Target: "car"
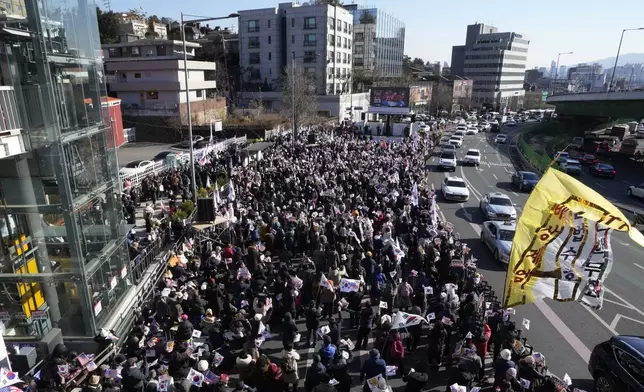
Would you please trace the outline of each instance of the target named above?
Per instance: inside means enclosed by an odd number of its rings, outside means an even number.
[[[516,126],[517,124],[518,123],[514,120],[508,120],[506,125],[511,126]]]
[[[479,166],[481,161],[481,157],[480,150],[476,149],[469,149],[461,160],[462,164],[471,164],[477,166]]]
[[[598,163],[595,165],[590,167],[590,174],[596,177],[606,177],[612,179],[614,179],[616,175],[616,172],[613,166],[608,164],[602,163]]]
[[[579,161],[574,159],[566,159],[566,161],[564,162],[559,163],[559,169],[567,174],[572,175],[580,175],[582,171],[581,165]]]
[[[516,186],[519,191],[531,191],[536,185],[539,181],[538,175],[532,172],[526,171],[520,171],[513,173],[511,180],[512,184]]]
[[[479,133],[478,129],[474,126],[472,126],[468,128],[466,132],[467,135],[475,135]]]
[[[482,224],[480,238],[484,245],[488,247],[493,254],[495,259],[500,263],[508,264],[512,245],[512,241],[516,230],[516,223],[509,221],[487,221]]]
[[[441,148],[441,153],[446,152],[451,152],[455,154],[456,151],[456,147],[453,145],[448,143],[448,144],[443,145]]]
[[[466,131],[467,129],[467,125],[463,123],[464,124],[459,124],[456,129],[458,131]]]
[[[517,212],[512,201],[508,195],[500,192],[491,192],[484,195],[480,202],[480,208],[486,220],[513,220],[517,219]]]
[[[122,175],[127,175],[125,176],[140,174],[145,172],[153,168],[155,164],[153,161],[145,160],[136,160],[128,163],[118,171]]]
[[[583,137],[574,137],[571,142],[570,147],[572,148],[579,149],[583,149],[584,139]]]
[[[591,154],[584,154],[579,160],[582,165],[586,165],[593,166],[597,164],[598,163],[598,159],[595,155]]]
[[[564,151],[560,151],[555,154],[556,161],[558,164],[566,162],[570,157],[569,153]]]
[[[490,131],[493,132],[500,132],[501,129],[499,123],[497,122],[492,122],[490,125]]]
[[[636,133],[636,138],[644,138],[644,123],[640,124],[639,123]]]
[[[465,201],[469,200],[469,190],[465,182],[462,178],[453,176],[455,177],[446,177],[442,183],[441,188],[443,196],[446,200],[461,201]]]
[[[456,131],[453,135],[454,136],[464,137],[466,135],[466,131],[458,130],[460,131]]]
[[[172,155],[176,155],[177,159],[181,157],[182,153],[177,151],[161,151],[152,158],[152,161],[158,162],[159,161],[165,161],[167,156]]]
[[[591,352],[588,364],[588,369],[594,380],[594,390],[598,392],[644,392],[644,337],[624,335],[616,335],[605,341],[596,345]]]
[[[439,168],[447,170],[455,171],[456,169],[457,163],[456,156],[455,152],[443,151],[445,152],[441,152],[441,154],[439,158]]]
[[[627,190],[627,192],[628,196],[633,197],[644,198],[644,183],[641,184],[636,186],[629,186]]]
[[[463,138],[458,136],[452,136],[448,142],[458,148],[460,148],[461,147],[463,142]]]
[[[500,134],[495,137],[494,142],[500,144],[505,144],[507,141],[507,135],[503,134]]]
[[[442,136],[440,140],[439,145],[443,146],[444,145],[449,144],[449,140],[451,139],[451,136]]]

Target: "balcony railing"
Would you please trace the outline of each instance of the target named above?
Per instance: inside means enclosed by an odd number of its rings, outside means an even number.
[[[15,91],[12,86],[0,86],[0,108],[2,116],[0,123],[0,132],[18,130],[22,128],[22,124],[21,124]]]
[[[162,102],[158,103],[145,105],[133,104],[122,104],[121,107],[123,115],[143,116],[176,115],[179,113],[179,105],[174,103],[166,102]]]

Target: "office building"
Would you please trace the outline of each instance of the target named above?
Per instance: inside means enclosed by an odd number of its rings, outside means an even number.
[[[548,76],[548,77],[553,78],[554,78],[557,71],[557,65],[555,61],[553,59],[551,62],[550,70]]]
[[[0,191],[2,198],[0,209],[0,240],[1,248],[0,279],[3,289],[0,317],[7,339],[29,341],[32,346],[46,335],[73,337],[77,341],[91,341],[97,330],[109,324],[119,335],[124,332],[132,314],[119,309],[133,292],[132,270],[124,235],[126,231],[120,199],[120,185],[114,138],[109,110],[102,109],[111,103],[107,96],[94,1],[83,0],[46,7],[41,1],[26,0],[20,4],[21,18],[13,19],[14,11],[2,10],[4,27],[0,37],[1,53],[0,105],[4,119],[0,124],[4,149],[0,166]]]
[[[405,27],[404,23],[380,9],[359,7],[355,4],[343,6],[353,14],[354,35],[353,57],[354,55],[353,69],[370,72],[373,76],[388,78],[401,76],[403,72],[402,68],[404,53]]]
[[[353,33],[353,14],[343,7],[324,4],[313,4],[280,3],[277,8],[256,9],[239,11],[239,47],[241,78],[241,96],[243,104],[258,98],[262,100],[265,108],[269,110],[279,110],[282,98],[280,92],[282,78],[286,69],[295,68],[315,76],[315,93],[318,99],[320,113],[345,118],[347,102],[338,96],[352,93]],[[353,110],[354,119],[369,104],[364,93],[347,101],[349,106],[360,108]]]
[[[537,69],[532,69],[530,70],[526,70],[524,73],[524,84],[530,85],[534,85],[538,80],[544,77],[543,73],[541,72]]]
[[[583,63],[573,67],[569,67],[568,72],[567,79],[571,82],[574,87],[575,92],[600,92],[605,90],[605,85],[608,81],[602,65],[597,63],[591,64],[583,64]]]
[[[524,93],[523,85],[529,42],[519,34],[512,32],[498,32],[497,27],[477,23],[467,27],[465,45],[453,47],[451,69],[452,75],[464,76],[474,82],[472,101],[472,106],[485,107],[499,111],[505,108],[514,109],[521,107],[522,97]]]
[[[166,129],[170,118],[180,128],[187,125],[187,103],[182,42],[174,40],[143,39],[133,41],[102,45],[110,96],[116,97],[122,100],[122,108],[126,125],[131,123],[137,127],[137,140],[158,140],[159,133]],[[212,121],[225,118],[225,100],[217,97],[215,75],[216,64],[212,62],[194,60],[195,52],[202,45],[194,42],[186,42],[188,56],[189,94],[191,106],[191,114],[193,125],[207,125]],[[154,129],[154,123],[164,125]]]

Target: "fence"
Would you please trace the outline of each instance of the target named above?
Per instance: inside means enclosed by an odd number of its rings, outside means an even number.
[[[166,163],[164,160],[159,162],[156,162],[144,171],[131,174],[120,174],[119,176],[121,187],[125,180],[130,180],[132,186],[139,186],[143,180],[149,176],[158,174],[176,168],[174,165]],[[243,137],[231,138],[221,142],[194,151],[195,161],[197,161],[210,152],[219,152],[223,151],[233,144],[242,144],[246,142],[246,136]],[[189,153],[182,150],[176,150],[183,153],[179,154],[180,163],[187,163],[189,160]]]
[[[519,141],[517,146],[519,151],[528,162],[540,172],[543,173],[546,171],[551,162],[551,160],[548,156],[537,153],[525,140],[526,135],[522,134],[519,138]],[[527,133],[528,136],[531,133]]]

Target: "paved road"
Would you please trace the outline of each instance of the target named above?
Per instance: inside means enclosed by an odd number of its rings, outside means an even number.
[[[593,311],[577,303],[558,303],[550,301],[518,307],[515,320],[519,324],[524,317],[531,321],[531,330],[525,332],[530,344],[546,356],[548,365],[553,372],[561,377],[567,372],[572,379],[575,387],[591,390],[592,378],[587,369],[587,362],[594,345],[609,338],[613,334],[641,334],[644,323],[644,295],[640,281],[644,280],[644,261],[644,250],[630,241],[627,235],[619,234],[614,235],[612,243],[616,261],[607,282],[605,306],[601,311]],[[502,293],[504,288],[506,268],[494,261],[490,252],[480,242],[480,228],[483,218],[479,208],[479,199],[486,193],[499,190],[509,195],[520,213],[529,195],[520,193],[511,187],[510,178],[515,169],[508,145],[494,145],[492,140],[496,134],[482,134],[467,137],[457,156],[463,156],[469,147],[481,149],[483,163],[478,167],[458,167],[456,173],[467,181],[471,194],[470,200],[464,203],[438,202],[445,220],[453,222],[457,230],[473,250],[479,261],[478,266],[497,293]],[[449,173],[442,173],[432,167],[431,181],[436,189],[440,189],[441,182]],[[613,198],[627,202],[616,190],[610,189]],[[510,139],[521,131],[521,127],[509,130]],[[594,186],[601,194],[609,190],[609,186],[602,187]],[[587,176],[581,177],[591,185],[595,180]]]
[[[153,158],[157,154],[162,151],[170,150],[170,148],[173,144],[154,143],[144,142],[137,143],[137,142],[128,143],[122,146],[117,149],[118,163],[121,168],[129,162],[136,160],[148,160]]]

